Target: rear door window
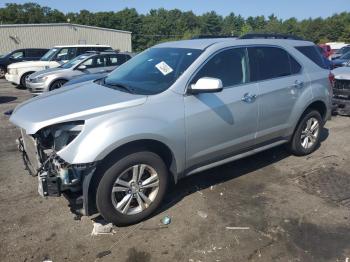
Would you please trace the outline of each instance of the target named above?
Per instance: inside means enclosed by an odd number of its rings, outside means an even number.
[[[252,81],[259,81],[276,78],[283,77],[298,73],[301,71],[301,67],[299,63],[284,50],[280,48],[276,47],[250,47],[248,48],[250,67],[250,75]]]
[[[324,60],[321,53],[317,48],[316,46],[297,46],[299,47],[295,47],[295,48],[312,61],[320,67],[326,69],[328,69],[327,65],[324,62]]]
[[[117,66],[123,64],[125,61],[125,56],[121,54],[111,54],[113,55],[109,55],[110,59],[110,66]]]

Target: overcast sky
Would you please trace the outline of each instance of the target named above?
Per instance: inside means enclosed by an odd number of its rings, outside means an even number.
[[[139,13],[146,13],[151,9],[155,9],[163,7],[167,9],[172,9],[177,8],[184,11],[192,10],[195,14],[201,14],[205,12],[213,10],[222,15],[226,15],[232,12],[239,14],[245,17],[252,16],[263,15],[267,16],[273,13],[280,18],[287,19],[285,18],[294,17],[300,19],[312,17],[325,17],[330,16],[335,13],[346,11],[350,11],[350,0],[161,0],[71,0],[32,0],[28,1],[16,0],[0,0],[0,7],[5,6],[5,3],[16,3],[35,2],[41,5],[58,9],[64,12],[77,12],[83,9],[95,12],[98,11],[116,11],[128,7],[136,8]]]

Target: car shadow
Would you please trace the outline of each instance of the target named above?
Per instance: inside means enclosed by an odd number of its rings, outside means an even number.
[[[0,104],[7,103],[17,100],[17,97],[11,96],[0,96]]]
[[[175,185],[171,185],[169,194],[165,198],[162,205],[153,216],[157,215],[164,212],[174,206],[184,198],[189,195],[216,185],[224,183],[230,180],[238,178],[278,162],[292,155],[286,149],[284,145],[282,145],[248,157],[240,159],[229,163],[182,179]],[[329,135],[329,131],[326,127],[321,132],[321,143],[327,139]]]

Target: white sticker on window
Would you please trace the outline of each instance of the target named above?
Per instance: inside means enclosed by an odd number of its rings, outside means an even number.
[[[172,71],[173,73],[173,70],[168,64],[163,61],[154,66],[164,75],[167,75],[171,73]]]

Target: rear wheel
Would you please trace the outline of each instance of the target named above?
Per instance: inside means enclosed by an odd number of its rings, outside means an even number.
[[[105,220],[119,226],[125,226],[139,222],[151,215],[160,205],[165,195],[168,183],[168,171],[166,166],[161,158],[153,152],[144,151],[131,154],[124,157],[119,160],[106,169],[100,182],[97,189],[96,202],[98,210]]]
[[[53,82],[50,87],[50,91],[61,88],[67,81],[68,80],[58,80],[54,82]]]
[[[2,67],[0,67],[0,78],[4,78],[6,73],[6,68]]]
[[[305,113],[299,123],[293,135],[293,137],[289,144],[289,148],[291,152],[295,155],[299,156],[308,155],[316,150],[320,143],[320,139],[321,133],[323,126],[323,121],[321,116],[319,112],[315,110],[310,110]]]

